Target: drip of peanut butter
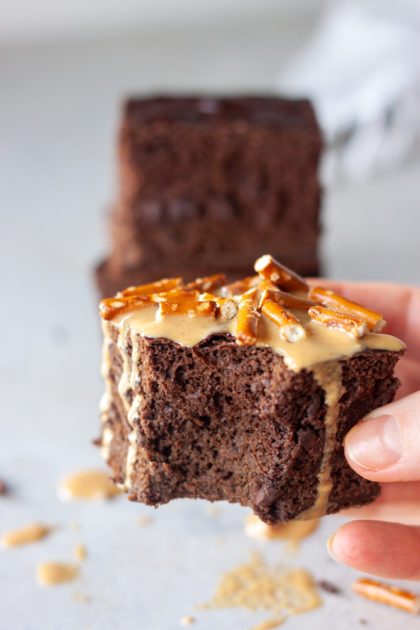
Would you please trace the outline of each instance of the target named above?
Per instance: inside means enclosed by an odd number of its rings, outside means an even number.
[[[309,520],[295,520],[287,522],[282,522],[275,525],[269,525],[265,523],[254,514],[250,514],[246,520],[245,525],[245,531],[248,536],[255,539],[268,540],[286,540],[292,550],[296,551],[300,542],[314,532],[317,528],[319,524],[319,519]]]
[[[38,581],[45,585],[58,585],[75,579],[78,576],[79,568],[75,565],[59,562],[47,562],[39,565],[37,571],[37,577]]]
[[[264,610],[276,615],[276,620],[279,624],[289,615],[307,612],[321,605],[322,603],[311,576],[306,570],[301,568],[285,570],[279,567],[268,567],[259,554],[254,553],[250,561],[235,568],[223,574],[211,601],[199,607],[202,608],[244,607],[251,611]],[[270,618],[269,623],[275,621]]]
[[[331,475],[331,458],[333,454],[335,443],[337,424],[337,419],[339,415],[339,402],[343,392],[341,376],[341,365],[336,362],[328,362],[313,367],[313,373],[318,383],[323,389],[325,393],[326,414],[324,419],[325,435],[325,440],[320,469],[317,475],[318,481],[316,500],[312,506],[298,515],[298,520],[309,520],[318,518],[325,515],[330,492],[333,486]]]
[[[86,499],[110,499],[121,493],[119,488],[110,481],[106,472],[95,470],[82,471],[68,477],[61,481],[58,490],[59,497],[63,500]]]
[[[18,546],[39,541],[48,535],[53,531],[54,527],[36,523],[28,526],[10,531],[4,534],[1,539],[2,542],[5,547],[9,547]]]

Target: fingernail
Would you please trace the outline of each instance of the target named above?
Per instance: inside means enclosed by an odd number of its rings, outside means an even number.
[[[354,427],[348,434],[345,440],[346,455],[357,465],[362,468],[373,470],[381,470],[389,467],[398,462],[402,455],[402,442],[398,423],[395,417],[391,415],[380,415],[375,417],[369,417]]]
[[[337,558],[334,553],[333,548],[333,542],[335,534],[333,534],[328,538],[327,545],[327,550],[330,555],[335,561],[339,562]]]

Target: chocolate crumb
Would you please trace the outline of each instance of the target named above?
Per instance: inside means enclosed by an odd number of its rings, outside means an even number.
[[[0,495],[6,495],[8,492],[8,488],[6,484],[3,480],[0,479]]]
[[[368,621],[366,619],[362,618],[360,620],[359,618],[359,623],[362,625],[368,625]]]
[[[320,580],[316,582],[317,586],[324,591],[333,594],[341,594],[341,589],[327,580]]]

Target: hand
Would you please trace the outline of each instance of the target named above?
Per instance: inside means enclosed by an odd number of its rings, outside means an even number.
[[[407,352],[397,365],[396,374],[402,383],[394,402],[372,412],[349,432],[345,439],[345,455],[350,466],[360,475],[370,480],[380,482],[382,486],[381,496],[372,504],[359,509],[346,510],[342,514],[365,519],[350,522],[339,528],[328,544],[329,551],[335,559],[362,571],[385,577],[420,580],[420,290],[391,284],[371,284],[335,283],[326,281],[324,285],[383,314],[387,324],[384,332],[397,336],[407,344]]]

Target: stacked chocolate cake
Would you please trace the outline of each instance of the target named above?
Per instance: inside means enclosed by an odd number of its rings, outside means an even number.
[[[307,100],[287,100],[276,97],[203,98],[195,97],[156,97],[130,100],[125,104],[119,136],[119,188],[111,219],[112,250],[110,256],[97,268],[97,281],[103,296],[110,295],[127,286],[149,282],[168,275],[181,275],[185,280],[224,269],[229,279],[243,275],[262,251],[270,251],[303,275],[315,275],[318,271],[318,255],[320,190],[317,173],[322,140],[311,105]]]

